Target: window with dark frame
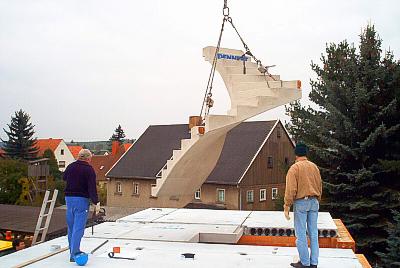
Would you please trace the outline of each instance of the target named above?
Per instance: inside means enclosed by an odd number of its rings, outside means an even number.
[[[278,198],[278,188],[272,188],[272,199],[274,200]]]
[[[60,154],[63,155],[64,155],[64,149],[61,149],[61,150]]]
[[[65,168],[66,165],[65,161],[59,161],[58,166],[60,168]]]
[[[273,160],[272,156],[268,156],[267,159],[267,168],[273,168]]]
[[[254,190],[248,190],[247,193],[247,202],[249,203],[253,203],[254,201]]]

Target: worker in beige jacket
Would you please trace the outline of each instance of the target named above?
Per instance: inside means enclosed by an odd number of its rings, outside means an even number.
[[[322,193],[322,183],[319,169],[315,164],[307,159],[308,147],[303,143],[298,143],[295,148],[296,162],[290,168],[286,177],[286,186],[284,202],[284,211],[285,217],[289,220],[289,213],[291,205],[293,204],[295,234],[297,238],[296,243],[300,259],[298,263],[291,263],[291,266],[299,268],[306,267],[316,268],[318,264],[319,249],[318,240],[318,231],[317,224],[319,205]],[[311,254],[308,253],[307,232],[310,239],[310,244]]]

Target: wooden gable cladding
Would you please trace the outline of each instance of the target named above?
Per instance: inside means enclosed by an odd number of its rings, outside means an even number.
[[[239,184],[240,187],[253,186],[261,186],[269,184],[284,184],[287,170],[294,161],[295,159],[294,150],[294,146],[286,132],[281,122],[279,121],[268,138],[258,154],[253,161],[245,174]],[[272,167],[268,168],[268,157],[272,157]]]

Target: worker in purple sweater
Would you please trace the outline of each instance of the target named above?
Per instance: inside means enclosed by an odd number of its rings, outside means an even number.
[[[68,229],[68,238],[70,253],[70,261],[75,262],[74,256],[81,253],[80,248],[80,243],[84,233],[89,209],[89,198],[95,206],[95,213],[98,214],[100,207],[96,187],[96,175],[94,170],[90,164],[92,156],[91,152],[86,149],[82,149],[78,155],[78,160],[70,164],[66,169],[63,177],[66,182],[65,195],[66,205],[67,207],[66,218]]]

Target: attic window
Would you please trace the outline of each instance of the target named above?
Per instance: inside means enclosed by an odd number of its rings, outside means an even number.
[[[100,166],[100,170],[101,170],[105,167],[103,166],[104,165]]]
[[[64,149],[61,149],[61,150],[60,154],[63,155],[64,155]]]
[[[273,168],[273,160],[272,156],[268,156],[267,161],[267,168]]]

